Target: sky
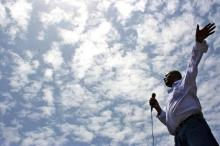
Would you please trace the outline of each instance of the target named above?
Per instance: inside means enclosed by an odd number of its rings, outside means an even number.
[[[199,65],[199,72],[197,78],[198,94],[204,115],[216,139],[220,144],[220,59],[220,31],[220,0],[200,0],[196,1],[180,0],[159,0],[155,1],[151,0],[0,0],[0,146],[148,146],[152,146],[150,108],[148,101],[153,91],[157,93],[156,98],[164,109],[168,94],[167,89],[163,83],[163,77],[170,70],[179,70],[184,75],[195,41],[195,35],[196,25],[199,24],[201,28],[210,22],[216,22],[216,32],[206,40],[210,48],[203,57]],[[155,146],[174,146],[174,137],[169,134],[166,128],[156,117],[156,111],[153,112],[155,142]]]

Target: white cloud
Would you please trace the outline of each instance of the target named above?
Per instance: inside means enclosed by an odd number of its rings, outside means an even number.
[[[87,39],[90,39],[94,42],[100,42],[105,41],[106,37],[107,34],[111,31],[112,27],[110,23],[106,21],[102,21],[104,22],[101,22],[97,28],[95,28],[89,32],[89,38]]]
[[[119,127],[116,126],[120,126],[118,124],[113,122],[114,121],[110,121],[108,122],[107,122],[103,125],[101,131],[103,131],[99,134],[105,137],[111,138],[117,141],[120,141],[124,139],[124,135],[122,135],[118,132],[120,132]]]
[[[17,35],[20,31],[18,27],[10,27],[10,28],[7,33],[11,38],[11,40],[14,40],[15,39]]]
[[[139,11],[144,12],[145,8],[146,1],[142,0],[137,1],[133,0],[119,0],[121,1],[113,2],[114,4],[114,6],[117,10],[118,11],[117,18],[118,21],[123,24],[129,19],[131,18],[133,12],[135,11]]]
[[[147,15],[144,19],[144,22],[143,23],[138,25],[136,29],[138,34],[138,38],[137,41],[138,45],[137,47],[142,49],[146,44],[151,43],[151,44],[154,43],[160,43],[162,40],[157,37],[159,35],[159,31],[158,33],[160,27],[159,25],[160,21],[158,19],[151,15]]]
[[[191,13],[192,13],[193,9],[192,4],[191,2],[186,2],[181,6],[180,10],[186,12],[184,11]]]
[[[71,64],[75,77],[76,77],[80,79],[84,77],[87,70],[93,65],[94,61],[94,56],[99,54],[104,51],[102,50],[105,48],[97,48],[95,44],[93,42],[89,41],[85,41],[80,47],[76,49],[72,62],[72,66]]]
[[[19,132],[20,127],[15,125],[14,127],[8,127],[2,124],[0,124],[1,135],[2,137],[0,138],[3,138],[3,141],[0,142],[2,142],[1,144],[5,146],[9,146],[15,144],[16,144],[21,140],[21,136]]]
[[[3,74],[2,76],[2,72],[0,72],[0,79],[1,81]]]
[[[101,75],[102,75],[104,71],[102,66],[95,65],[91,67],[87,73],[83,80],[84,80],[85,84],[90,85],[94,84],[95,83],[96,83],[101,80]]]
[[[31,61],[31,64],[34,69],[38,69],[38,68],[40,64],[38,60],[35,60]]]
[[[15,2],[11,2],[7,3],[7,7],[9,8],[11,17],[16,21],[18,26],[23,30],[25,30],[27,28],[28,22],[30,18],[30,14],[32,10],[32,5],[25,0],[20,0]]]
[[[42,99],[50,106],[52,106],[54,103],[53,90],[49,88],[45,88],[41,91],[43,91],[43,95]]]
[[[61,87],[61,88],[63,92],[61,93],[62,99],[62,104],[63,104],[65,108],[78,107],[82,106],[84,102],[90,98],[88,93],[87,93],[83,87],[78,84],[67,84]]]
[[[106,12],[112,3],[111,1],[99,1],[99,3],[97,5],[97,10],[101,12]]]
[[[44,24],[45,26],[57,24],[63,21],[67,21],[71,19],[71,15],[67,14],[65,11],[58,7],[57,7],[53,9],[48,13],[42,13],[41,16],[41,20]]]
[[[192,34],[193,30],[195,30],[196,23],[195,22],[195,18],[192,14],[188,13],[183,13],[185,14],[175,17],[171,18],[169,21],[165,22],[161,21],[164,17],[164,16],[159,19],[153,15],[147,15],[145,19],[144,18],[145,21],[137,26],[138,40],[138,44],[137,48],[141,49],[147,45],[155,45],[155,49],[151,51],[157,54],[157,55],[161,55],[161,56],[169,54],[172,51],[177,47],[178,47],[183,44],[187,44],[190,42],[194,41],[194,34]]]
[[[12,90],[19,90],[26,84],[29,82],[28,77],[30,74],[34,74],[36,72],[35,67],[35,65],[30,63],[31,62],[28,62],[22,58],[22,57],[15,53],[11,52],[10,56],[14,59],[12,60],[14,64],[12,75],[12,77],[10,77],[10,83],[11,87],[15,88]]]
[[[47,117],[48,117],[55,113],[55,108],[51,106],[43,106],[41,107],[40,108],[41,112],[40,115],[41,113],[44,118]]]
[[[144,12],[145,8],[146,2],[145,0],[140,0],[136,2],[134,7],[136,7],[133,9],[137,11],[138,10],[142,12]]]
[[[174,145],[174,138],[171,136],[161,136],[159,139],[158,143],[156,144],[161,145],[165,145],[170,146]]]
[[[4,5],[7,10],[8,10],[6,14],[6,12],[2,6],[0,3],[0,5],[1,13],[2,11],[0,23],[1,24],[6,28],[6,31],[5,31],[11,38],[11,40],[14,40],[16,36],[24,36],[24,35],[27,30],[32,10],[32,4],[25,0],[19,0],[17,1],[7,1]],[[9,14],[10,17],[8,17]],[[7,18],[4,17],[6,17],[7,15]]]
[[[218,6],[216,9],[216,13],[212,14],[213,13],[209,13],[209,15],[208,19],[212,22],[213,21],[217,27],[217,29],[218,29],[220,22],[220,16],[218,15],[220,11],[220,9]],[[218,40],[218,37],[215,38]],[[218,31],[215,32],[218,33]],[[215,35],[216,35],[216,34],[215,33]]]
[[[22,98],[26,101],[30,103],[31,101],[35,99],[37,95],[41,90],[42,86],[42,82],[41,81],[37,81],[35,80],[33,81],[29,81],[23,88],[23,94]]]
[[[51,128],[45,127],[43,127],[35,131],[27,132],[25,133],[25,137],[22,139],[21,146],[31,146],[29,145],[38,146],[52,146],[50,145],[59,146],[65,144],[67,141],[67,139],[61,136],[56,136],[56,133]]]
[[[107,60],[103,64],[107,72],[103,76],[99,77],[100,84],[97,84],[95,88],[98,92],[104,92],[105,96],[105,98],[114,99],[120,96],[128,100],[140,101],[144,100],[143,98],[146,93],[144,89],[148,89],[151,85],[157,83],[157,79],[150,77],[147,76],[144,71],[143,68],[147,69],[148,65],[143,62],[147,59],[147,58],[146,54],[143,54],[137,51],[137,52],[128,53],[124,56],[120,53],[111,53],[113,54],[108,53],[108,55],[104,56]]]
[[[138,145],[139,144],[140,145],[144,143],[144,142],[147,143],[145,142],[146,138],[146,133],[140,131],[137,135],[135,135],[129,139],[128,138],[128,143],[131,144],[137,144]]]
[[[21,112],[22,114],[23,115],[19,115],[24,118],[24,117],[28,119],[33,122],[39,122],[39,121],[47,119],[50,115],[50,112],[46,112],[46,108],[45,110],[42,106],[42,108],[38,108],[38,111],[33,112],[32,110],[31,112],[31,108],[28,110],[27,109]],[[32,105],[28,105],[31,107],[34,106]]]
[[[144,121],[146,117],[146,113],[145,109],[142,108],[137,106],[138,105],[133,105],[126,103],[127,104],[123,104],[116,107],[115,109],[117,113],[121,113],[122,115],[123,117],[124,115],[124,119],[123,119],[125,124],[127,124],[131,122],[140,122]]]
[[[182,37],[186,34],[191,34],[192,30],[195,30],[195,19],[193,15],[189,13],[184,13],[184,14],[179,16],[179,17],[171,19],[169,22],[169,24],[163,29],[162,30],[163,39],[165,39],[167,41],[172,41],[172,40],[176,42],[179,41],[181,41]]]
[[[179,5],[179,1],[177,0],[171,0],[173,1],[169,1],[166,3],[166,7],[165,10],[168,15],[172,15],[175,11],[176,12],[177,9]]]
[[[158,1],[148,1],[147,6],[146,4],[146,9],[147,11],[156,12],[160,11],[160,7],[164,4],[164,1],[160,0]]]
[[[198,9],[199,15],[204,16],[207,12],[208,14],[211,8],[214,3],[211,1],[201,0],[199,1],[195,1],[194,3],[197,9]]]
[[[62,133],[66,136],[71,135],[75,135],[71,137],[74,139],[72,140],[76,141],[90,143],[94,137],[95,136],[92,132],[88,131],[85,127],[72,124],[67,123],[63,123],[63,124],[59,126],[60,129]]]
[[[49,4],[50,2],[50,0],[41,0],[44,1],[45,4]]]
[[[97,28],[89,29],[86,33],[81,36],[77,36],[81,38],[80,39],[81,43],[79,48],[76,48],[75,53],[72,60],[71,66],[75,76],[76,77],[80,79],[84,78],[88,70],[95,64],[97,59],[94,58],[100,56],[101,56],[108,52],[110,48],[108,46],[107,41],[109,41],[114,40],[119,38],[118,35],[117,31],[113,28],[111,24],[105,20],[103,20],[98,26]],[[73,41],[75,42],[74,39],[73,37]]]
[[[45,32],[44,31],[40,31],[38,34],[37,39],[40,40],[44,40],[45,38]]]
[[[15,108],[16,103],[17,102],[13,101],[13,97],[9,94],[11,93],[1,93],[2,99],[6,98],[5,99],[4,101],[1,101],[0,106],[0,113],[3,115],[9,112],[10,112],[10,111],[14,106]]]
[[[46,63],[52,65],[52,67],[56,70],[60,68],[63,63],[63,60],[62,53],[59,48],[57,44],[53,44],[50,50],[48,51],[47,52],[47,53],[43,55],[43,58]]]
[[[1,27],[5,27],[6,26],[8,22],[6,10],[4,6],[4,4],[3,6],[1,2],[0,5],[0,25]]]
[[[81,32],[77,31],[79,32],[65,29],[59,29],[58,32],[59,30],[59,34],[62,39],[63,39],[63,43],[66,44],[73,44],[74,45],[79,39],[80,41],[80,38]]]
[[[88,128],[89,129],[92,131],[94,131],[96,133],[101,133],[101,131],[100,131],[102,127],[106,122],[110,120],[112,116],[112,112],[111,111],[107,111],[107,110],[105,111],[99,114],[101,115],[97,116],[94,116],[89,118],[88,121],[89,121]]]
[[[17,67],[17,71],[21,73],[28,74],[34,72],[32,70],[32,66],[29,66],[31,65],[26,62],[23,62],[21,59],[21,63],[20,61]]]
[[[52,80],[53,78],[54,71],[53,70],[48,68],[48,70],[47,68],[44,72],[44,77],[48,80]]]
[[[84,30],[88,16],[88,12],[86,4],[84,1],[75,1],[74,3],[66,0],[59,1],[55,0],[48,6],[48,10],[45,12],[40,13],[40,17],[41,21],[43,24],[44,28],[48,28],[48,26],[53,25],[58,25],[64,22],[70,25],[70,28],[73,29],[77,30],[77,32],[80,32]],[[59,28],[58,26],[57,28]]]
[[[126,19],[127,18],[130,16],[133,9],[133,5],[132,7],[131,3],[124,1],[117,1],[119,2],[115,3],[115,6],[119,12],[119,13],[122,18],[122,19]]]

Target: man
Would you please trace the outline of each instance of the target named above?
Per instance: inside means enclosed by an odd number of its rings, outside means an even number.
[[[210,23],[200,30],[197,24],[196,36],[195,34],[196,43],[192,51],[192,55],[189,63],[187,69],[185,76],[183,78],[180,72],[175,70],[170,72],[165,75],[164,81],[166,86],[171,87],[168,91],[169,97],[168,95],[168,100],[166,108],[166,112],[162,110],[157,100],[153,97],[149,100],[149,104],[158,112],[157,116],[162,123],[167,127],[170,134],[175,136],[175,146],[219,146],[213,135],[207,123],[202,114],[201,106],[198,98],[197,97],[197,93],[196,78],[198,71],[198,65],[202,57],[203,53],[207,52],[208,48],[205,39],[210,35],[214,33],[215,26],[214,22],[213,24]]]

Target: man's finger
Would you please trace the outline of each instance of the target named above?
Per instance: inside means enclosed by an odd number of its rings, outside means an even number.
[[[196,32],[200,31],[199,30],[199,25],[197,23],[197,27]]]
[[[211,24],[207,27],[209,29],[215,25],[215,23],[213,23]]]
[[[211,31],[213,32],[210,32],[209,31],[208,36],[214,33],[216,31]]]
[[[215,29],[216,26],[212,26],[214,27],[209,28],[209,32],[210,32]]]
[[[209,24],[208,24],[203,28],[208,28],[211,24],[210,22]]]

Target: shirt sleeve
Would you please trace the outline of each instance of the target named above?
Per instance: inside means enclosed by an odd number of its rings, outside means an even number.
[[[184,86],[192,85],[196,85],[196,77],[198,73],[198,65],[202,57],[203,53],[206,53],[208,49],[208,45],[207,45],[206,41],[201,42],[203,43],[196,42],[195,46],[194,46],[192,51],[191,58],[187,67],[186,74],[183,80],[184,82],[183,81]]]
[[[163,110],[162,109],[160,115],[157,115],[157,117],[165,126],[166,124],[166,112]]]

